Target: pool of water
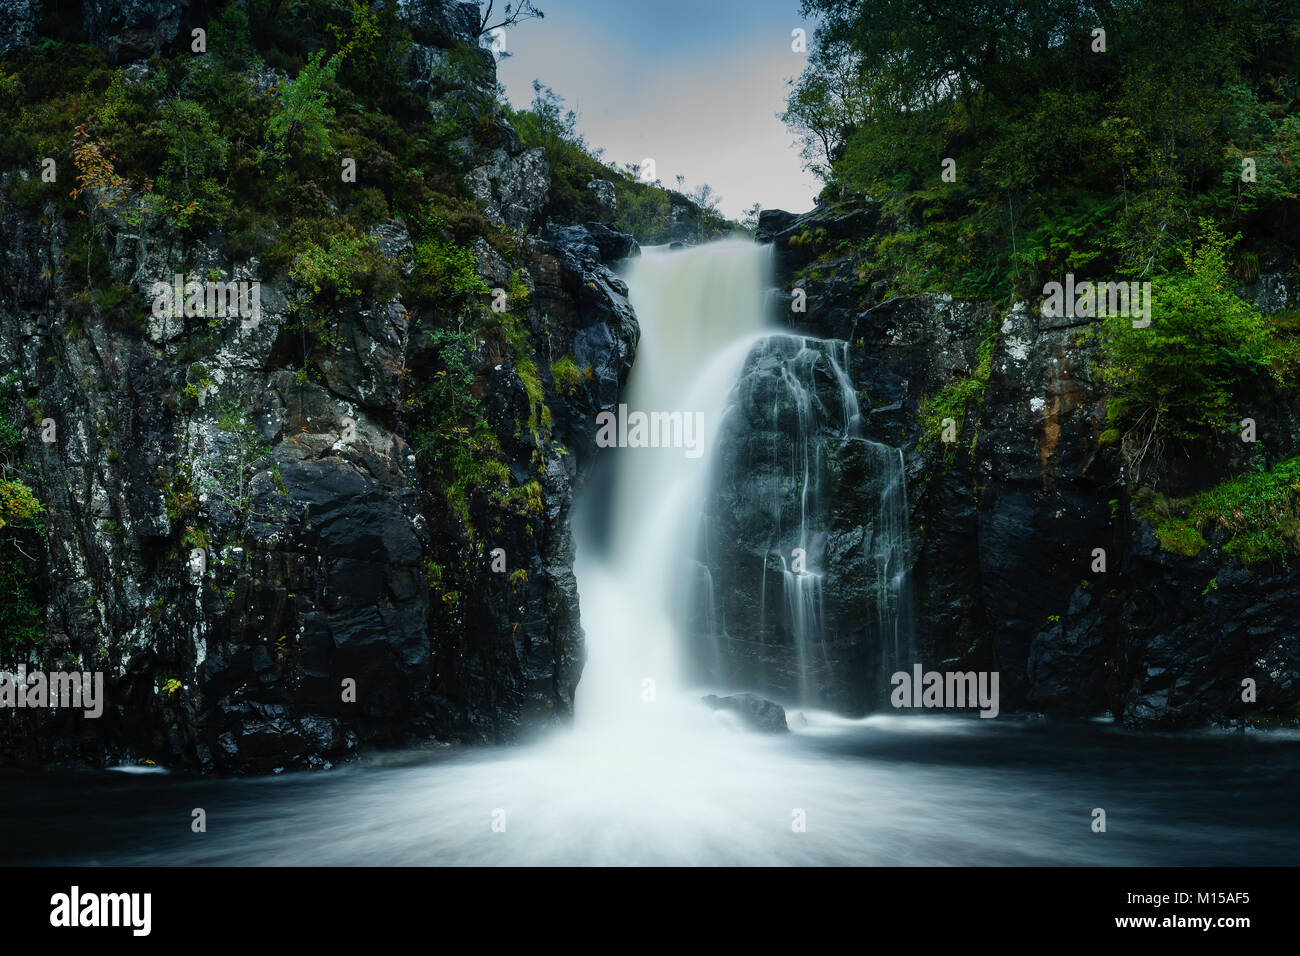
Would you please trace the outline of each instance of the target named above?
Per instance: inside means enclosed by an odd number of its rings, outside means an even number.
[[[220,865],[706,864],[997,865],[1268,865],[1300,862],[1300,735],[1286,732],[1139,734],[1101,723],[1061,725],[1038,720],[877,716],[856,721],[812,713],[792,716],[792,733],[779,736],[740,733],[712,713],[670,733],[561,732],[530,746],[383,754],[328,772],[217,780],[156,773],[31,773],[0,773],[0,852],[6,863]],[[194,808],[206,811],[207,832],[191,832]],[[1094,808],[1106,811],[1106,832],[1092,831]]]

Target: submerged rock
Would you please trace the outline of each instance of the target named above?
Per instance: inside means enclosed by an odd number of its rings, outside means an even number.
[[[775,733],[788,732],[785,710],[781,705],[751,693],[743,693],[724,697],[713,695],[707,695],[701,700],[713,710],[724,710],[735,714],[751,729],[767,733]]]

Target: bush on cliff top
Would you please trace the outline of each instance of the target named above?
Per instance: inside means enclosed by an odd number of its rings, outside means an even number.
[[[1103,17],[1087,4],[1011,0],[1005,5],[949,0],[938,16],[926,0],[803,0],[802,12],[819,20],[806,69],[791,91],[785,119],[804,139],[809,165],[822,176],[832,197],[871,196],[910,242],[877,249],[882,265],[911,283],[899,292],[938,291],[1001,300],[1038,294],[1044,281],[1065,274],[1136,277],[1178,265],[1177,246],[1195,233],[1198,217],[1211,217],[1228,232],[1242,232],[1247,248],[1289,227],[1300,211],[1300,166],[1293,159],[1300,130],[1300,103],[1289,80],[1300,52],[1300,14],[1294,5],[1247,0],[1227,6],[1214,0],[1145,0],[1109,5]],[[1243,179],[1243,159],[1254,165],[1254,181]],[[1105,28],[1105,50],[1093,30]]]

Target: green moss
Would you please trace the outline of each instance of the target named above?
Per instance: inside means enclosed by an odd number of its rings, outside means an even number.
[[[523,517],[541,515],[544,509],[544,493],[539,481],[534,479],[518,487],[496,493],[492,498],[496,503]]]
[[[1155,532],[1160,546],[1165,550],[1184,557],[1194,557],[1208,545],[1205,539],[1190,521],[1174,519],[1157,525]]]
[[[949,457],[954,454],[957,442],[943,442],[944,419],[953,419],[959,438],[964,430],[968,407],[982,403],[991,372],[998,325],[994,322],[987,327],[979,348],[977,365],[971,375],[951,383],[920,402],[920,423],[927,438],[933,443],[943,445]],[[978,428],[972,430],[971,447],[972,453],[978,438]]]
[[[1271,469],[1234,478],[1196,496],[1191,509],[1192,518],[1201,526],[1227,533],[1229,537],[1224,549],[1248,565],[1270,560],[1289,563],[1300,551],[1300,455],[1281,463]]]
[[[1194,496],[1173,501],[1147,490],[1136,497],[1140,512],[1155,524],[1157,538],[1164,549],[1185,556],[1193,556],[1206,546],[1205,533],[1223,535],[1225,551],[1248,566],[1268,561],[1289,565],[1300,552],[1300,455],[1267,469],[1235,477]]]
[[[567,355],[552,362],[550,368],[557,390],[570,396],[585,381],[587,377],[583,370],[578,367],[575,358],[571,355]]]

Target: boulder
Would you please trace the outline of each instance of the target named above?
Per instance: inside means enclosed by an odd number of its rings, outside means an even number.
[[[42,11],[42,0],[0,0],[0,56],[5,56],[29,46],[35,41],[37,23]]]
[[[708,694],[701,700],[713,710],[735,713],[747,727],[753,730],[765,733],[781,733],[788,732],[785,709],[780,705],[751,693],[743,693],[724,697]]]

